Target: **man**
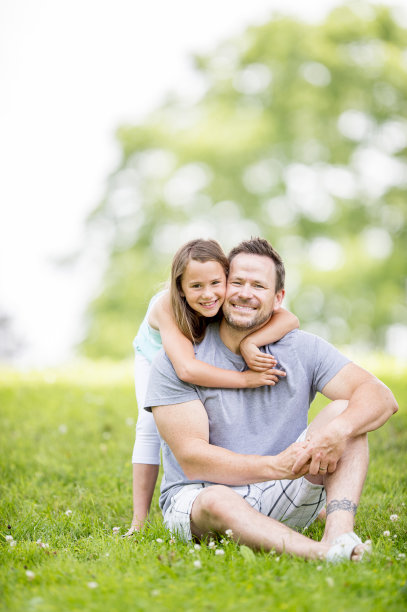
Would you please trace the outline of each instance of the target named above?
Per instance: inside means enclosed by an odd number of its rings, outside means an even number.
[[[390,390],[372,375],[351,362],[329,344],[316,336],[295,329],[278,342],[262,349],[278,358],[278,367],[287,373],[276,386],[253,389],[217,389],[193,386],[179,381],[165,353],[159,354],[153,363],[145,409],[152,409],[162,440],[164,472],[160,501],[166,526],[186,539],[231,530],[234,539],[255,549],[284,551],[308,558],[326,558],[334,562],[344,558],[359,560],[366,547],[353,532],[354,518],[368,467],[367,432],[381,426],[398,408]],[[267,241],[257,238],[242,243],[230,253],[230,270],[221,324],[210,325],[201,344],[197,346],[197,358],[220,367],[241,370],[246,367],[239,351],[240,342],[250,333],[265,323],[280,306],[284,296],[284,267],[280,257]],[[293,530],[307,527],[327,502],[325,534],[321,542],[316,542]],[[317,390],[333,401],[318,414],[307,430],[307,412]]]

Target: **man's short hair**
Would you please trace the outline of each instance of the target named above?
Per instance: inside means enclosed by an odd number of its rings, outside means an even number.
[[[233,258],[242,253],[258,255],[268,257],[274,261],[276,272],[276,284],[275,291],[277,292],[284,289],[285,275],[285,270],[283,262],[280,256],[268,241],[260,237],[256,237],[246,241],[243,241],[231,250],[228,257],[230,264]]]

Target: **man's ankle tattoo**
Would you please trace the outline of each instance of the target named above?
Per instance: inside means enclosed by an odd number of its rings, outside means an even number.
[[[329,502],[326,509],[326,514],[327,516],[331,513],[335,511],[342,510],[350,512],[355,516],[357,509],[357,504],[345,498],[341,500],[335,499]]]

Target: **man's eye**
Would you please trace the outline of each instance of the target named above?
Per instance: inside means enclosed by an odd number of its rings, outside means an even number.
[[[234,285],[241,285],[241,282],[239,281],[231,281],[231,284]]]
[[[260,284],[255,284],[255,288],[263,289],[265,287]]]

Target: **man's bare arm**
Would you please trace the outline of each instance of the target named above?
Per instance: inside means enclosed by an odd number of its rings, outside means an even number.
[[[207,414],[201,401],[196,400],[179,404],[154,407],[153,413],[159,432],[171,449],[185,474],[190,480],[200,480],[219,483],[227,485],[240,485],[277,479],[292,479],[297,478],[308,471],[307,464],[299,473],[294,474],[291,469],[298,451],[303,445],[295,443],[277,456],[247,455],[236,453],[209,443],[209,427]]]
[[[333,472],[342,453],[346,440],[379,428],[398,410],[398,405],[391,391],[377,378],[362,368],[350,362],[323,388],[322,393],[331,400],[342,399],[348,400],[348,407],[338,416],[329,423],[324,429],[314,432],[306,448],[300,452],[292,470],[300,469],[304,462],[311,460],[310,474],[316,473],[313,466],[328,465],[328,472]]]

